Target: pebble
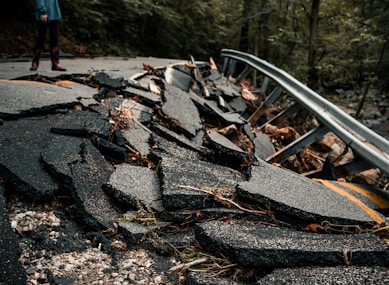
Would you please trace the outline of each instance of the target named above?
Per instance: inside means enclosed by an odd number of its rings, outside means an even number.
[[[76,284],[83,285],[88,285],[111,284],[115,285],[144,284],[159,284],[170,285],[177,284],[168,282],[164,272],[155,272],[153,268],[154,260],[145,249],[135,249],[131,250],[126,248],[122,251],[123,255],[113,267],[112,256],[107,253],[95,248],[89,240],[85,240],[79,235],[80,242],[86,246],[85,250],[77,252],[67,252],[60,254],[56,254],[49,250],[43,250],[39,248],[34,249],[35,241],[31,241],[21,245],[22,252],[20,258],[22,264],[27,274],[28,281],[26,285],[35,285],[50,284],[50,278],[65,278],[77,280]],[[61,221],[55,213],[49,206],[42,205],[34,206],[28,205],[16,201],[8,203],[8,213],[12,229],[23,236],[23,240],[26,240],[39,230],[39,234],[55,242],[61,236],[65,235],[64,230],[61,226]],[[42,235],[42,230],[47,233]]]

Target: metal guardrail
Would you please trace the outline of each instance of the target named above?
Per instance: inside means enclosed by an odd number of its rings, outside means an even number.
[[[294,142],[272,158],[266,159],[272,161],[282,159],[296,152],[325,134],[326,132],[331,131],[337,135],[347,145],[353,150],[358,161],[364,160],[372,168],[377,167],[387,174],[389,174],[389,141],[379,135],[344,112],[334,104],[328,101],[284,71],[266,61],[249,54],[229,49],[223,49],[220,54],[224,59],[223,71],[226,76],[231,75],[234,71],[237,62],[245,63],[246,67],[238,77],[242,77],[249,74],[250,70],[254,69],[266,76],[261,87],[266,90],[268,85],[269,79],[276,83],[276,87],[265,100],[267,105],[273,103],[283,91],[294,98],[297,102],[312,113],[322,125],[311,131],[300,138],[298,142]]]

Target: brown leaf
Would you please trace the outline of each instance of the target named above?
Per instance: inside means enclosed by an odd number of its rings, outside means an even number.
[[[218,70],[217,66],[212,57],[210,59],[210,66],[212,70]]]
[[[309,224],[301,229],[301,230],[306,231],[314,232],[316,233],[323,232],[325,230],[320,224],[314,223],[310,223],[312,224]]]
[[[241,84],[242,87],[241,94],[243,98],[243,99],[247,100],[256,101],[258,99],[256,95],[251,92],[248,88],[247,88],[243,86],[245,85]]]

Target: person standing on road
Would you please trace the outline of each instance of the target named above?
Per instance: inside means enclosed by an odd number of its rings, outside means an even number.
[[[59,61],[58,35],[59,31],[59,22],[62,18],[61,11],[59,5],[58,0],[35,0],[35,17],[37,25],[37,36],[33,54],[32,67],[29,69],[33,71],[38,69],[39,65],[40,56],[45,44],[47,29],[49,30],[50,44],[50,51],[52,67],[52,70],[59,71],[66,71],[66,69],[60,66]]]

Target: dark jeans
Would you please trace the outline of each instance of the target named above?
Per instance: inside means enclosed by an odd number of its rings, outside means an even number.
[[[36,41],[35,49],[43,49],[44,47],[45,41],[46,39],[47,29],[49,30],[50,44],[50,49],[55,48],[53,47],[58,47],[58,38],[59,24],[59,20],[52,20],[45,23],[41,21],[37,21],[37,33],[38,33]]]

